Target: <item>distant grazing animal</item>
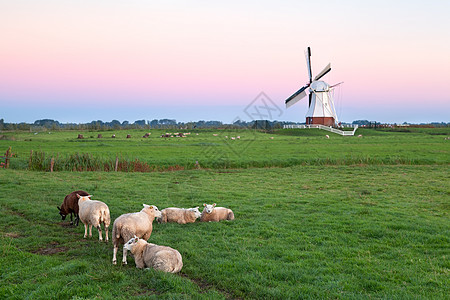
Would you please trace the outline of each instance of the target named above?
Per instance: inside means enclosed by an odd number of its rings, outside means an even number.
[[[94,200],[90,200],[90,196],[80,196],[78,193],[77,196],[79,199],[78,203],[79,207],[79,217],[85,227],[84,239],[87,237],[87,228],[89,224],[89,237],[92,237],[92,226],[94,226],[98,229],[99,235],[99,241],[103,241],[102,234],[101,225],[103,222],[105,229],[105,241],[108,242],[108,228],[110,224],[110,212],[108,207],[104,202]]]
[[[328,140],[330,138],[329,135],[325,135],[325,136]]]
[[[77,136],[78,139],[83,139],[84,138],[82,134],[78,134],[78,138]]]
[[[97,138],[102,138],[102,134],[98,134]]]
[[[110,137],[115,138],[117,136],[114,134]]]
[[[63,203],[62,202],[61,207],[57,207],[62,218],[63,221],[69,213],[70,215],[71,225],[74,224],[72,220],[72,214],[74,214],[75,215],[75,226],[78,226],[79,222],[79,217],[78,213],[79,213],[78,199],[77,194],[81,196],[90,196],[87,192],[82,190],[78,190],[71,193],[65,196]]]
[[[131,138],[131,135],[129,134],[127,134],[126,138]]]
[[[143,137],[144,138],[148,138],[150,135],[150,133],[146,133]]]
[[[179,224],[194,223],[201,215],[200,210],[199,212],[199,207],[185,209],[183,208],[179,208],[169,207],[171,208],[166,208],[162,210],[161,211],[161,216],[158,220],[160,223],[175,222]]]
[[[361,138],[362,137],[361,133],[359,136],[358,134],[358,138]]]
[[[210,221],[217,222],[223,220],[234,220],[234,214],[232,210],[224,207],[216,207],[216,203],[215,203],[211,205],[204,203],[203,205],[204,207],[200,219],[201,222],[212,222]]]
[[[180,271],[183,265],[182,258],[181,254],[176,250],[172,248],[165,246],[161,246],[151,243],[147,243],[144,239],[140,239],[135,236],[128,241],[124,246],[124,251],[129,250],[133,254],[137,268],[152,268],[166,272],[175,273]]]
[[[113,224],[112,239],[114,247],[113,252],[113,264],[117,263],[116,257],[119,244],[124,244],[135,236],[147,240],[150,238],[152,231],[152,225],[154,218],[161,218],[161,213],[156,206],[143,204],[144,208],[139,212],[123,214],[116,219]],[[127,251],[124,247],[122,263],[127,265]]]

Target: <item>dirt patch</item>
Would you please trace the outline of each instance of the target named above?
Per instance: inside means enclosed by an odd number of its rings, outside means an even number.
[[[75,226],[70,224],[70,222],[60,222],[56,224],[61,225],[59,226],[67,228],[71,227],[75,227]]]
[[[189,280],[194,283],[200,288],[201,292],[202,293],[203,293],[209,290],[214,289],[223,294],[223,296],[227,299],[242,299],[240,298],[235,298],[237,297],[231,295],[229,292],[222,289],[217,288],[203,280],[198,278],[192,279],[194,278],[187,277],[189,276],[183,273],[177,273],[181,276]]]
[[[67,247],[58,247],[59,243],[57,242],[52,242],[44,248],[39,248],[38,250],[32,251],[31,252],[36,254],[43,255],[53,255],[61,252],[65,252],[69,250],[69,248]]]
[[[6,237],[15,238],[19,238],[20,236],[20,234],[18,233],[12,232],[8,232],[4,234]]]

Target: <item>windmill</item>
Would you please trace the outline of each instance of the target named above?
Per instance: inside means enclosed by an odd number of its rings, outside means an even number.
[[[302,99],[309,93],[309,108],[306,117],[306,124],[319,124],[327,126],[334,126],[338,121],[334,105],[332,92],[333,88],[341,83],[331,86],[325,82],[319,80],[331,70],[331,64],[329,64],[318,74],[313,79],[311,65],[311,51],[309,46],[305,52],[309,82],[287,99],[285,100],[286,108],[288,108]]]

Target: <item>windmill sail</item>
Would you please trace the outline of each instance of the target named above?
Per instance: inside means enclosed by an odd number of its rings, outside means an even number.
[[[314,79],[314,81],[318,80],[328,73],[329,72],[331,71],[331,63],[329,63]]]
[[[311,60],[311,51],[309,46],[305,52],[306,60],[307,64],[307,68],[309,77],[310,83],[312,82],[312,77]]]
[[[303,87],[296,92],[287,99],[286,98],[285,105],[286,103],[286,108],[288,108],[296,103],[306,96],[306,89],[307,89],[309,85]]]

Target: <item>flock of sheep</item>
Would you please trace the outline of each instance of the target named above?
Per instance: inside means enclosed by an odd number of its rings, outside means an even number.
[[[201,222],[217,222],[223,220],[234,220],[234,214],[232,210],[224,207],[216,207],[215,203],[211,205],[205,203],[201,214],[198,207],[186,209],[170,207],[160,211],[156,206],[152,205],[143,204],[143,209],[139,212],[129,213],[121,215],[114,221],[112,230],[113,254],[112,264],[117,264],[117,253],[119,246],[123,244],[123,255],[122,264],[127,264],[127,250],[133,254],[137,268],[152,268],[167,272],[175,273],[180,271],[183,265],[181,254],[175,249],[165,246],[161,246],[147,242],[151,235],[152,231],[152,224],[156,217],[159,223],[175,222],[179,224],[194,223],[199,217]],[[108,229],[110,225],[110,214],[109,207],[101,201],[91,200],[91,195],[85,191],[79,190],[66,195],[61,207],[57,207],[63,220],[70,214],[71,222],[77,226],[80,219],[85,227],[84,239],[87,237],[87,230],[89,225],[89,237],[92,237],[92,226],[97,227],[99,234],[99,241],[103,241],[101,224],[103,224],[105,231],[105,241],[108,242]],[[76,217],[73,222],[72,214]]]

